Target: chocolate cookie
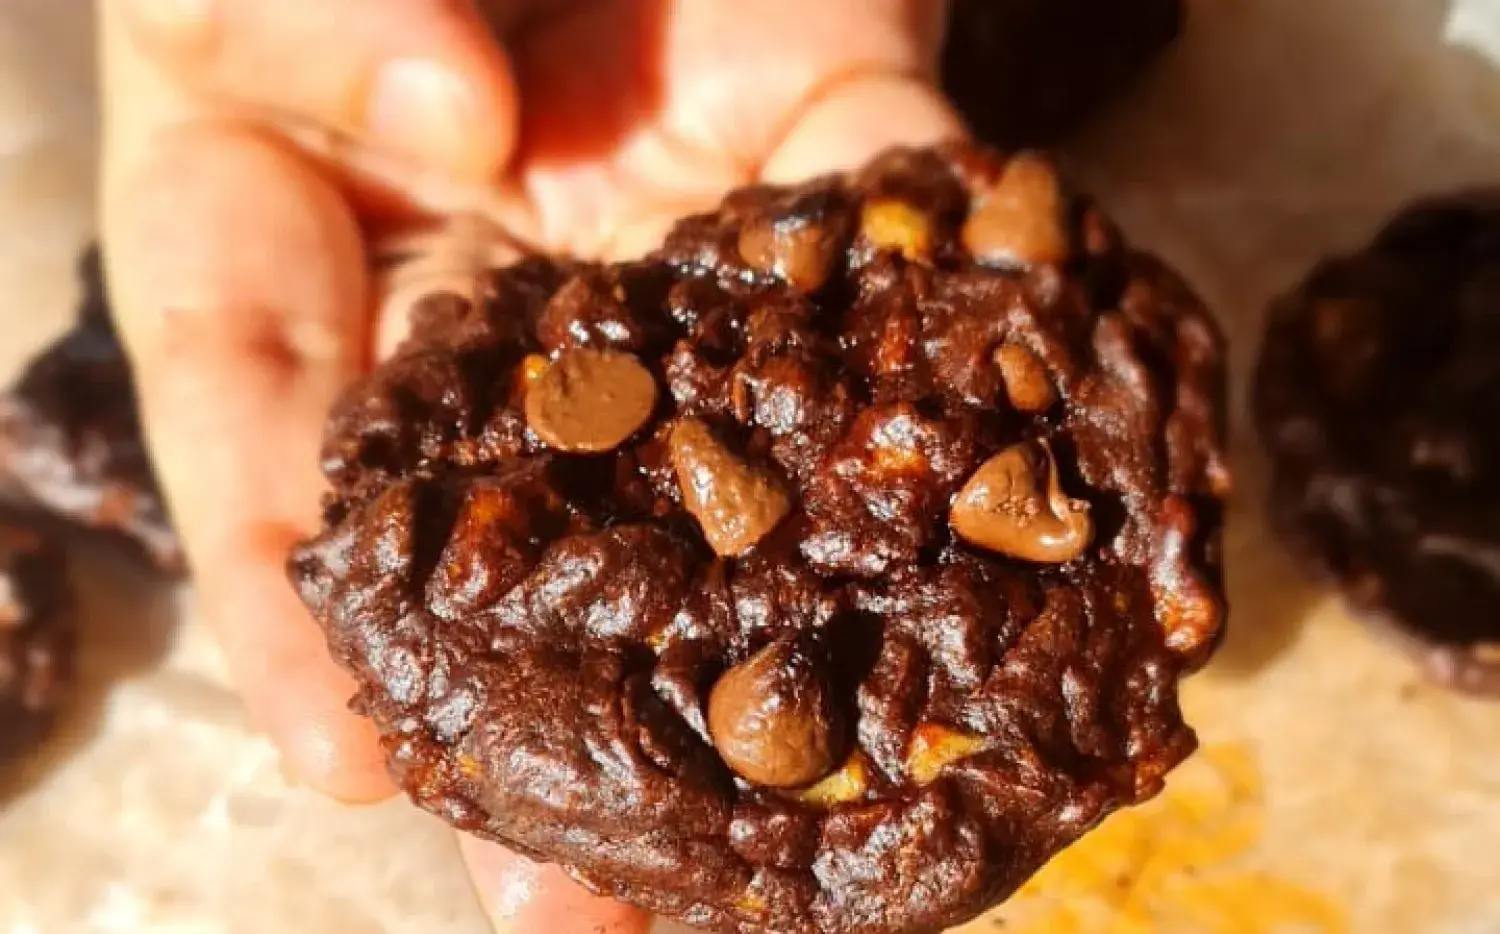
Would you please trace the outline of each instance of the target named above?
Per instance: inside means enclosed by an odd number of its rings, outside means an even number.
[[[160,568],[174,573],[183,569],[179,542],[168,517],[142,437],[131,368],[111,323],[97,251],[89,250],[79,265],[85,295],[75,327],[29,364],[19,381],[0,398],[0,481],[12,497],[82,525],[122,533],[140,544]]]
[[[1000,146],[1051,144],[1059,139],[1119,93],[1179,34],[1183,19],[1183,0],[953,0],[942,64],[943,87],[979,138]]]
[[[1311,562],[1329,572],[1362,615],[1415,653],[1427,675],[1462,690],[1500,695],[1500,191],[1466,193],[1421,201],[1404,209],[1359,253],[1322,262],[1299,289],[1273,306],[1255,381],[1255,407],[1259,431],[1272,460],[1272,522]]]
[[[589,887],[706,928],[749,933],[934,931],[982,912],[1115,808],[1150,797],[1195,743],[1178,710],[1177,679],[1213,648],[1224,614],[1216,560],[1224,472],[1219,336],[1197,299],[1160,261],[1128,249],[1093,204],[1066,194],[1045,160],[959,148],[888,153],[854,176],[733,192],[717,212],[682,220],[656,254],[610,267],[537,258],[488,273],[470,296],[434,295],[416,309],[412,340],[341,399],[327,428],[324,468],[332,486],[322,534],[292,555],[290,576],[360,688],[354,705],[378,724],[394,776],[418,803],[460,827],[565,867]]]
[[[61,552],[42,536],[9,518],[0,519],[0,764],[24,750],[42,735],[66,687],[71,662],[72,634],[65,611],[66,593],[65,569]]]

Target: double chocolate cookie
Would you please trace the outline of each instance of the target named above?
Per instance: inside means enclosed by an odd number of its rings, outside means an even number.
[[[0,520],[0,764],[31,746],[44,732],[64,692],[70,671],[73,637],[65,606],[67,595],[64,564],[61,551],[37,533],[6,518]]]
[[[0,398],[0,484],[13,499],[81,525],[122,534],[138,543],[164,571],[179,572],[183,563],[179,542],[168,517],[142,437],[131,368],[111,322],[97,251],[90,249],[79,265],[84,294],[75,326],[30,364],[15,385]]]
[[[978,138],[1000,146],[1049,144],[1059,139],[1123,90],[1180,33],[1184,15],[1182,0],[953,0],[941,69],[944,88]]]
[[[1362,615],[1416,655],[1429,676],[1462,690],[1500,695],[1500,192],[1472,192],[1422,201],[1401,211],[1363,251],[1321,263],[1299,289],[1273,307],[1255,382],[1256,418],[1273,466],[1271,508],[1274,524],[1303,553],[1332,576]]]
[[[378,725],[393,775],[418,803],[460,827],[563,867],[591,888],[713,930],[747,932],[933,932],[980,913],[1116,808],[1149,798],[1195,743],[1177,708],[1177,680],[1211,652],[1223,623],[1218,541],[1225,474],[1220,338],[1196,297],[1159,261],[1129,249],[1093,204],[1067,194],[1044,159],[956,148],[889,152],[855,175],[733,192],[716,212],[682,220],[659,251],[640,261],[606,266],[538,258],[489,272],[469,295],[432,295],[414,311],[413,339],[342,397],[327,427],[325,531],[291,556],[291,578],[360,688],[354,705]]]

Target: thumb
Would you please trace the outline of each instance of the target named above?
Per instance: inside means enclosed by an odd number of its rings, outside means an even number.
[[[509,157],[515,141],[518,101],[508,59],[471,3],[446,0],[121,0],[105,5],[105,14],[119,17],[111,27],[179,87],[217,104],[229,104],[296,120],[343,135],[378,152],[409,159],[417,168],[438,171],[465,183],[490,180]]]
[[[967,135],[962,122],[931,80],[912,74],[859,73],[825,88],[803,107],[803,112],[763,164],[760,180],[770,183],[794,183],[820,174],[856,169],[879,152],[893,146],[921,146]]]
[[[332,398],[363,362],[365,276],[358,227],[336,189],[312,167],[275,140],[242,128],[204,121],[153,134],[151,146],[129,167],[114,166],[105,175],[104,240],[117,321],[134,361],[149,442],[194,572],[201,605],[256,724],[270,734],[298,778],[341,798],[368,800],[389,792],[372,726],[346,709],[354,687],[329,659],[320,633],[288,587],[282,565],[290,539],[311,524],[322,483],[316,472],[321,426]]]

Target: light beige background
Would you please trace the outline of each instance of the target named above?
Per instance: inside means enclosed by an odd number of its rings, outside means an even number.
[[[1242,418],[1236,421],[1241,494],[1229,538],[1234,631],[1221,657],[1187,692],[1207,750],[1181,771],[1158,803],[1117,818],[1062,858],[1000,914],[965,931],[1037,934],[1495,934],[1500,923],[1500,709],[1433,691],[1299,578],[1257,519],[1264,472]],[[400,802],[372,809],[343,808],[285,784],[272,751],[251,734],[184,593],[156,592],[109,554],[88,552],[78,574],[85,598],[84,691],[56,742],[10,780],[13,796],[0,818],[0,933],[103,934],[294,931],[327,934],[482,934],[484,927],[444,830]],[[1236,376],[1242,378],[1254,353],[1259,310],[1321,253],[1358,244],[1378,219],[1411,194],[1500,176],[1500,0],[1197,0],[1188,37],[1138,93],[1069,149],[1076,173],[1108,203],[1136,239],[1160,249],[1195,281],[1231,331]],[[63,325],[73,301],[72,257],[91,226],[93,127],[87,6],[82,0],[0,0],[0,368],[7,372]]]

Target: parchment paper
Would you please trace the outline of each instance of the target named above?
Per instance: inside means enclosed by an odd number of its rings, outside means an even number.
[[[1151,806],[1117,817],[1054,863],[1010,905],[964,931],[1039,934],[1495,934],[1500,919],[1500,706],[1458,699],[1419,683],[1406,663],[1349,621],[1329,597],[1304,583],[1259,521],[1264,470],[1242,415],[1243,384],[1235,384],[1239,498],[1228,537],[1234,630],[1219,660],[1188,687],[1187,705],[1206,747]],[[330,934],[482,934],[485,928],[445,830],[401,802],[367,809],[341,807],[285,783],[271,749],[249,732],[210,642],[193,618],[187,593],[153,591],[128,561],[90,549],[77,572],[85,598],[84,691],[55,742],[10,780],[0,824],[0,933],[291,932]],[[1261,309],[1320,255],[1358,245],[1388,211],[1415,194],[1500,177],[1500,0],[1196,0],[1187,37],[1133,97],[1089,130],[1066,153],[1077,176],[1104,199],[1132,236],[1173,260],[1211,301],[1232,336],[1235,375],[1242,379],[1256,350]],[[75,0],[0,1],[0,362],[5,373],[64,324],[73,303],[72,257],[91,225],[93,131],[87,5]]]

